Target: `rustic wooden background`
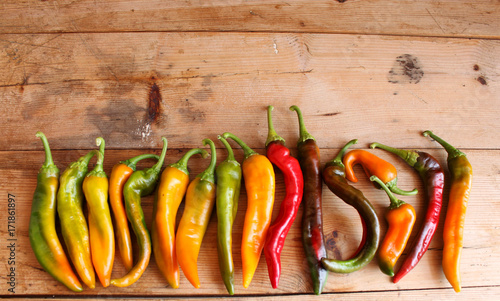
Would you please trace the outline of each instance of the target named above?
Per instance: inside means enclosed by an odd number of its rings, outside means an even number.
[[[300,239],[301,210],[288,236],[282,256],[283,268],[279,289],[272,290],[263,256],[250,288],[242,287],[240,244],[246,196],[243,188],[234,230],[236,296],[242,299],[282,300],[284,296],[293,300],[334,298],[338,300],[489,299],[500,294],[500,218],[500,162],[500,65],[500,2],[464,0],[416,1],[382,0],[252,1],[225,0],[205,1],[137,1],[7,0],[0,3],[0,116],[0,242],[0,297],[111,298],[174,297],[186,299],[227,297],[218,269],[216,247],[216,215],[212,217],[199,259],[201,289],[194,289],[182,274],[180,289],[170,289],[162,278],[153,259],[143,277],[130,288],[100,287],[75,295],[42,271],[28,243],[28,221],[37,172],[43,161],[42,143],[34,136],[39,129],[48,136],[55,162],[61,170],[94,146],[95,137],[104,136],[107,146],[105,169],[109,173],[115,162],[146,152],[160,152],[162,135],[170,139],[166,165],[179,159],[188,148],[200,146],[203,138],[215,139],[221,133],[230,130],[262,154],[267,133],[266,106],[273,103],[275,126],[294,153],[299,131],[295,114],[287,110],[292,103],[302,108],[308,130],[318,139],[323,163],[332,158],[346,141],[357,137],[360,142],[355,148],[366,148],[375,141],[402,148],[417,148],[433,154],[446,168],[446,154],[438,144],[420,134],[429,128],[466,153],[474,169],[473,187],[467,214],[462,262],[462,293],[456,294],[446,280],[442,270],[442,220],[430,248],[418,266],[396,285],[380,272],[375,260],[362,270],[348,275],[331,274],[322,296],[314,296]],[[324,228],[330,256],[347,257],[355,250],[361,235],[358,214],[324,188]],[[417,174],[401,160],[382,151],[372,151],[397,166],[402,189],[423,188]],[[360,182],[354,184],[375,204],[385,233],[384,211],[389,202],[383,191],[375,190],[358,167]],[[416,228],[420,227],[425,209],[423,195],[401,198],[415,206],[418,216]],[[15,231],[8,232],[8,194],[15,199]],[[191,178],[203,170],[209,161],[194,157],[190,162]],[[285,191],[278,171],[275,216]],[[147,222],[151,220],[152,196],[142,200]],[[15,293],[8,291],[9,269],[15,266]],[[125,272],[117,255],[112,277],[118,277]],[[15,242],[14,260],[7,246]],[[235,149],[237,159],[243,160],[242,150]],[[219,143],[218,159],[226,155]]]

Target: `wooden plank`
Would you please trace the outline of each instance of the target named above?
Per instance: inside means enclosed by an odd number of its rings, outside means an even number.
[[[337,297],[346,299],[379,296],[400,296],[404,299],[416,296],[447,299],[466,298],[480,291],[482,296],[497,294],[500,277],[497,272],[500,266],[497,255],[500,251],[498,244],[500,221],[495,215],[500,209],[500,198],[497,192],[500,187],[500,167],[495,163],[500,154],[500,150],[468,150],[467,154],[475,172],[472,192],[467,213],[464,246],[461,264],[463,291],[460,295],[453,293],[440,268],[444,211],[437,232],[429,250],[416,268],[396,285],[380,272],[375,260],[360,271],[346,275],[330,274],[323,298]],[[32,195],[36,182],[36,173],[43,160],[43,153],[39,151],[1,151],[0,156],[0,196],[0,205],[7,213],[8,193],[15,195],[15,236],[9,236],[7,214],[0,215],[0,240],[4,246],[9,243],[8,238],[15,238],[16,295],[39,296],[65,296],[69,297],[88,296],[96,297],[111,296],[159,297],[178,296],[193,297],[197,296],[214,297],[227,295],[219,274],[215,241],[216,231],[216,215],[212,216],[199,258],[201,288],[195,291],[182,275],[180,289],[176,290],[167,287],[159,272],[153,259],[143,277],[133,286],[121,289],[112,287],[104,289],[99,284],[95,290],[85,289],[83,293],[76,295],[65,289],[40,268],[29,246],[28,226]],[[270,285],[264,258],[262,258],[251,286],[246,291],[241,284],[241,258],[239,254],[243,218],[246,207],[245,192],[243,188],[234,229],[234,242],[236,294],[245,296],[298,295],[295,299],[302,299],[312,291],[300,239],[301,209],[287,238],[282,256],[283,272],[279,288],[274,291]],[[324,199],[325,233],[329,243],[329,255],[349,256],[356,247],[361,235],[358,217],[354,210],[336,198],[324,187]],[[357,168],[360,180],[356,185],[373,203],[380,217],[383,234],[387,228],[382,216],[389,201],[382,191],[376,190],[362,174],[362,170]],[[394,156],[379,150],[373,152],[394,164],[399,169],[399,186],[406,190],[415,187],[423,189],[416,173]],[[106,152],[105,171],[109,174],[112,165],[119,161],[150,150],[110,150]],[[53,152],[55,162],[62,170],[87,150],[62,150]],[[0,251],[1,273],[0,295],[8,295],[7,273],[10,251],[5,247]],[[424,209],[423,193],[413,197],[401,197],[406,201],[414,205],[418,216],[416,228],[422,223]],[[206,167],[209,161],[194,157],[189,164],[192,178]],[[276,216],[284,191],[281,175],[278,171],[276,201],[273,215]],[[166,164],[175,162],[186,149],[171,149],[167,155]],[[152,197],[147,197],[142,200],[147,222],[151,222]],[[323,163],[332,158],[339,149],[321,149]],[[113,277],[119,276],[125,272],[120,260],[116,257]],[[427,150],[444,164],[446,156],[442,150],[431,149]],[[243,156],[241,150],[235,149],[236,158],[241,162]],[[219,150],[218,155],[220,161],[226,156],[225,152]],[[142,162],[139,168],[147,166],[151,162]],[[178,219],[184,209],[181,205]],[[449,195],[446,188],[445,199]]]
[[[267,134],[266,107],[270,103],[276,107],[274,118],[277,131],[293,146],[297,138],[297,123],[295,114],[287,110],[292,103],[302,108],[309,131],[316,137],[321,148],[336,148],[343,141],[358,137],[363,144],[378,140],[398,147],[417,148],[434,148],[439,146],[420,136],[421,130],[430,129],[460,148],[500,149],[500,109],[500,67],[496,59],[500,54],[500,41],[484,40],[310,34],[255,33],[112,33],[108,34],[68,34],[2,35],[0,64],[6,71],[0,74],[0,95],[4,103],[0,108],[1,150],[41,150],[40,144],[32,137],[37,130],[43,130],[49,138],[54,149],[73,149],[92,148],[94,141],[88,137],[105,136],[109,149],[159,148],[160,136],[166,136],[175,148],[197,147],[206,136],[213,138],[225,131],[232,131],[254,147],[262,147]],[[148,114],[149,101],[158,102],[160,111]]]
[[[0,33],[84,32],[165,31],[224,31],[305,32],[431,36],[499,38],[500,34],[500,10],[497,2],[490,0],[475,1],[471,0],[452,1],[448,0],[434,1],[430,0],[422,1],[384,1],[380,0],[362,1],[349,0],[345,1],[309,1],[301,0],[279,1],[232,1],[220,0],[207,2],[201,1],[125,1],[121,0],[98,2],[89,0],[83,1],[62,0],[58,1],[22,1],[11,0],[3,1],[0,13]]]

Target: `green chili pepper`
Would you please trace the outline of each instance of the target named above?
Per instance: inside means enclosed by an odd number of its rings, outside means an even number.
[[[78,274],[83,282],[90,288],[95,288],[95,274],[91,259],[89,233],[86,220],[82,208],[84,197],[82,186],[83,181],[88,171],[88,165],[91,158],[99,152],[94,150],[69,165],[60,177],[60,186],[57,196],[57,209],[61,224],[61,230],[69,255]]]
[[[59,183],[59,170],[53,161],[48,142],[45,136],[42,132],[37,132],[36,136],[42,140],[45,151],[45,161],[43,165],[40,169],[37,178],[37,185],[34,193],[30,220],[29,229],[29,235],[31,246],[39,263],[50,275],[63,284],[69,289],[76,292],[80,292],[84,289],[72,269],[56,233],[55,224],[56,196]]]
[[[167,138],[161,137],[164,143],[161,155],[157,163],[151,168],[133,172],[124,187],[124,193],[125,207],[128,219],[137,238],[139,249],[139,257],[137,262],[129,272],[121,278],[112,280],[111,284],[118,287],[124,287],[129,286],[136,282],[143,274],[149,263],[152,249],[151,238],[144,219],[143,211],[141,205],[141,197],[151,194],[155,189],[164,160],[167,148]]]
[[[348,273],[356,271],[367,265],[373,258],[379,245],[380,231],[379,221],[374,208],[371,204],[364,196],[362,192],[347,183],[345,176],[345,167],[342,161],[342,157],[348,147],[358,141],[352,140],[345,145],[334,159],[326,163],[323,173],[323,178],[325,183],[332,192],[346,203],[355,208],[358,212],[363,220],[366,227],[366,240],[358,253],[353,258],[346,260],[339,260],[323,258],[322,263],[327,270],[338,273]]]
[[[242,173],[240,164],[236,161],[231,147],[225,139],[220,136],[218,137],[227,149],[228,153],[227,159],[218,165],[216,169],[217,184],[216,195],[216,206],[218,221],[217,244],[220,272],[227,290],[231,296],[234,294],[234,267],[232,253],[232,226],[237,212],[238,202],[240,192]]]

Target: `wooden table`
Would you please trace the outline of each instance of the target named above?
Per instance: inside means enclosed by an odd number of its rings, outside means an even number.
[[[42,270],[31,249],[28,237],[28,223],[37,172],[43,161],[42,143],[34,136],[39,129],[48,136],[56,164],[62,170],[94,146],[95,137],[102,136],[107,142],[105,169],[108,174],[115,162],[146,152],[160,153],[162,135],[170,140],[166,164],[176,162],[187,149],[200,146],[203,138],[217,139],[217,135],[230,130],[262,154],[267,133],[266,105],[274,104],[274,125],[295,155],[298,130],[296,115],[287,108],[294,103],[302,109],[307,127],[320,146],[323,163],[333,158],[345,141],[358,137],[359,143],[354,148],[368,149],[368,144],[375,141],[401,148],[427,150],[446,167],[446,153],[438,144],[420,134],[429,128],[466,153],[475,171],[467,214],[461,268],[463,290],[456,295],[442,273],[442,232],[449,191],[449,173],[446,173],[445,199],[439,227],[430,248],[416,268],[397,284],[380,272],[376,260],[360,271],[345,275],[331,273],[322,296],[314,296],[301,241],[302,207],[284,245],[282,275],[278,290],[271,288],[263,255],[250,288],[242,287],[240,244],[247,196],[243,188],[233,234],[236,271],[236,295],[242,299],[290,300],[427,299],[490,299],[500,294],[500,218],[500,162],[500,64],[500,6],[498,1],[379,1],[334,0],[246,1],[226,0],[204,1],[69,1],[6,0],[0,6],[0,96],[0,187],[1,297],[44,297],[69,298],[96,297],[125,298],[133,297],[194,299],[228,297],[218,270],[215,240],[217,217],[213,214],[199,257],[201,289],[194,289],[182,274],[179,290],[169,288],[152,259],[142,279],[128,288],[86,288],[82,294],[72,293]],[[346,258],[354,251],[361,237],[361,227],[356,212],[324,188],[323,198],[324,230],[330,256]],[[363,191],[376,207],[384,234],[387,227],[383,217],[388,201],[385,192],[375,189],[357,166],[360,181],[354,185]],[[418,175],[399,158],[379,150],[372,152],[394,164],[399,170],[399,187],[424,189]],[[426,206],[424,195],[401,198],[415,206],[418,215],[416,227],[421,226]],[[284,194],[283,176],[277,171],[275,217]],[[207,160],[193,158],[189,164],[192,178],[207,166]],[[142,199],[148,225],[151,221],[153,196]],[[126,273],[117,255],[112,277]],[[217,157],[221,160],[227,155],[219,142]],[[235,150],[238,161],[243,161],[242,150]],[[14,276],[14,289],[8,284]]]

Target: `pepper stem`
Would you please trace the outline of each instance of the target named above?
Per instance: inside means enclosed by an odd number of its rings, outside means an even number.
[[[226,139],[229,138],[230,138],[240,145],[244,151],[244,153],[245,159],[246,159],[251,156],[256,154],[258,153],[253,150],[239,138],[233,134],[228,132],[226,132],[221,136]]]
[[[196,177],[200,177],[201,180],[205,180],[210,182],[213,183],[215,182],[214,176],[217,158],[215,145],[213,141],[207,138],[203,140],[203,144],[206,146],[208,144],[210,145],[211,153],[211,161],[209,166],[201,173]]]
[[[339,152],[335,158],[330,161],[331,163],[342,164],[343,166],[342,159],[342,158],[347,149],[352,145],[357,143],[359,141],[356,139],[352,139],[354,140],[349,141]]]
[[[208,152],[205,150],[198,148],[193,148],[195,149],[190,149],[180,160],[173,164],[171,164],[168,166],[176,168],[184,172],[184,173],[189,175],[189,173],[187,167],[188,160],[194,155],[197,154],[201,154],[202,157],[205,158],[208,156]]]
[[[412,166],[413,168],[416,163],[419,156],[417,152],[408,150],[398,149],[382,144],[375,142],[371,144],[370,143],[370,148],[374,149],[375,148],[379,148],[385,150],[394,154],[400,157],[401,158],[411,166]]]
[[[96,144],[99,148],[99,151],[97,161],[94,170],[103,170],[103,164],[105,148],[105,141],[102,137],[98,137],[97,139],[96,137]]]
[[[393,209],[397,208],[405,203],[404,201],[400,200],[394,196],[394,195],[385,184],[382,180],[381,180],[376,176],[374,175],[370,177],[370,181],[373,181],[379,184],[384,190],[387,194],[389,198],[391,203],[389,207],[389,209]]]
[[[462,156],[466,156],[465,154],[448,143],[441,138],[437,136],[430,131],[428,130],[427,130],[423,132],[424,137],[425,136],[429,136],[432,138],[444,147],[448,154],[448,160],[449,160],[456,157]]]
[[[227,157],[226,161],[236,161],[234,157],[234,155],[233,151],[231,147],[227,141],[227,140],[223,138],[223,137],[219,135],[218,138],[224,145],[226,148],[228,153],[228,157]]]
[[[304,123],[303,118],[301,111],[298,106],[294,105],[292,105],[289,109],[296,112],[298,116],[299,124],[299,131],[300,135],[299,138],[298,143],[304,142],[307,140],[315,140],[315,138],[307,131]]]
[[[45,135],[40,131],[39,130],[36,134],[36,137],[40,138],[42,141],[44,147],[45,153],[45,161],[42,167],[45,168],[55,165],[53,161],[49,144],[47,139]]]
[[[276,133],[273,125],[271,113],[274,108],[272,105],[269,105],[267,109],[268,127],[268,136],[266,142],[266,146],[270,143],[275,141],[279,141],[284,144],[285,142],[285,140]]]
[[[159,158],[159,156],[154,154],[142,154],[124,161],[121,161],[120,163],[125,165],[132,169],[134,172],[136,169],[136,164],[140,161],[146,159],[154,159],[158,160]]]
[[[151,169],[157,171],[158,171],[162,168],[163,164],[167,149],[168,143],[167,139],[164,137],[162,137],[163,145],[162,151],[160,157],[158,161]]]

